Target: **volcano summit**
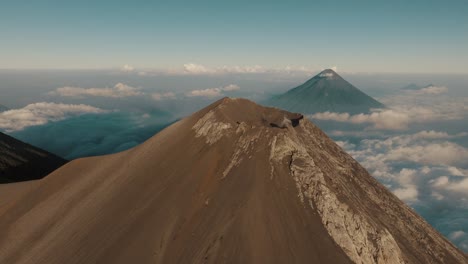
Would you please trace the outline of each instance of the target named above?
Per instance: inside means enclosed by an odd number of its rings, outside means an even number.
[[[112,155],[80,159],[70,162],[40,181],[38,185],[19,199],[0,208],[0,263],[314,263],[467,263],[467,257],[372,177],[354,160],[312,123],[300,115],[273,108],[262,107],[248,100],[224,98],[165,129],[144,143],[130,150]]]

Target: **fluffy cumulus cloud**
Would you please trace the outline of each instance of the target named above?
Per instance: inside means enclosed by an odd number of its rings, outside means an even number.
[[[462,238],[462,237],[466,236],[466,233],[464,231],[458,230],[460,231],[455,231],[450,234],[449,236],[450,238],[455,240],[456,239]]]
[[[304,66],[290,66],[290,65],[283,67],[266,67],[259,65],[255,65],[237,66],[239,65],[229,66],[226,65],[222,66],[212,67],[195,63],[185,63],[180,68],[162,69],[146,69],[137,71],[133,70],[131,71],[140,76],[180,75],[208,75],[206,76],[237,74],[272,74],[288,76],[309,76],[320,71],[320,68],[316,68]]]
[[[416,133],[373,138],[349,141],[345,139],[337,142],[374,176],[397,196],[411,206],[429,222],[449,238],[463,250],[468,251],[468,235],[459,231],[468,230],[468,222],[466,222],[466,212],[468,212],[468,156],[468,149],[464,146],[455,142],[465,142],[468,137],[466,132],[451,134],[446,132],[431,130],[425,130]]]
[[[82,104],[64,104],[58,103],[38,102],[40,103],[29,104],[23,108],[10,110],[0,113],[0,130],[10,132],[20,130],[30,126],[36,126],[45,124],[52,121],[58,121],[70,117],[85,114],[93,113],[93,114],[106,112],[105,110],[91,106]]]
[[[379,98],[380,101],[389,107],[385,109],[372,109],[371,113],[352,115],[345,113],[339,113],[329,112],[317,113],[307,116],[314,120],[323,120],[354,124],[361,124],[368,125],[367,130],[393,130],[395,131],[408,129],[412,124],[426,124],[440,121],[457,120],[463,120],[468,118],[468,98],[464,97],[450,97],[443,93],[448,91],[447,87],[430,85],[416,89],[411,89],[399,94]]]
[[[430,84],[431,85],[425,86],[419,86],[415,84],[410,84],[409,86],[402,88],[402,89],[406,91],[407,94],[414,94],[425,95],[423,94],[432,95],[446,93],[448,90],[448,88],[444,86],[438,86]]]
[[[448,88],[444,86],[436,86],[430,85],[432,86],[428,86],[415,91],[416,93],[425,94],[433,94],[431,95],[445,93],[448,91]]]
[[[451,142],[441,142],[439,143],[429,143],[421,145],[412,144],[400,146],[398,146],[392,149],[387,153],[386,158],[389,161],[401,161],[405,160],[417,163],[428,164],[447,165],[460,164],[468,160],[468,149]]]
[[[417,201],[418,193],[418,188],[416,184],[415,185],[415,180],[417,171],[413,169],[411,169],[403,168],[396,176],[396,180],[398,183],[400,187],[397,188],[393,190],[393,193],[402,200],[403,200],[410,203]]]
[[[212,69],[209,68],[199,64],[191,63],[186,63],[188,64],[184,64],[183,67],[185,72],[191,74],[212,74],[216,73],[216,70]]]
[[[436,190],[440,190],[441,189],[445,191],[450,191],[462,193],[467,193],[468,191],[468,178],[464,178],[460,179],[459,177],[451,178],[447,176],[442,176],[430,181],[432,185]]]
[[[382,102],[392,107],[388,109],[372,109],[371,113],[351,115],[347,113],[339,113],[329,112],[317,113],[307,116],[314,120],[324,120],[354,124],[368,124],[368,129],[377,130],[407,130],[411,124],[420,124],[440,121],[453,120],[461,120],[468,117],[468,98],[451,98],[441,95],[436,97],[432,94],[424,93],[424,95],[415,94],[402,96],[398,95],[381,99]]]
[[[165,92],[159,93],[161,92],[156,92],[151,94],[152,99],[156,101],[160,101],[164,99],[175,99],[176,97],[175,93],[171,92]]]
[[[410,91],[392,96],[387,96],[379,99],[381,102],[395,110],[408,115],[412,122],[422,123],[443,120],[460,120],[468,117],[468,97],[450,97],[444,94],[440,94],[434,97],[434,93],[422,92],[418,91]],[[430,86],[428,89],[432,89]]]
[[[355,124],[371,124],[371,128],[375,129],[390,130],[399,130],[406,129],[411,119],[410,115],[406,113],[398,111],[391,109],[375,109],[373,113],[367,114],[363,114],[351,115],[347,113],[335,113],[331,112],[317,113],[309,116],[309,118],[319,120],[330,120],[340,122],[345,122]]]
[[[143,94],[141,89],[137,88],[121,83],[117,83],[114,87],[110,88],[92,88],[68,87],[70,86],[58,88],[48,94],[61,96],[66,97],[81,97],[90,96],[99,97],[118,98],[138,96]]]
[[[240,89],[239,85],[231,84],[226,86],[214,88],[201,89],[197,90],[193,90],[187,93],[186,92],[186,96],[193,97],[208,97],[212,98],[222,96],[224,91],[225,92],[229,92],[238,90]]]
[[[421,183],[416,182],[417,177],[425,177],[424,184],[437,192],[443,191],[445,192],[454,191],[466,196],[468,199],[468,173],[466,160],[468,160],[468,149],[462,146],[446,140],[450,138],[463,137],[467,135],[463,133],[452,135],[444,132],[430,131],[422,131],[417,133],[406,135],[390,137],[386,139],[363,139],[357,144],[353,144],[346,141],[341,141],[338,143],[364,166],[368,169],[371,174],[381,180],[389,182],[397,196],[406,201],[416,201],[418,194],[418,189]],[[413,167],[413,169],[405,168],[405,166]]]
[[[121,67],[121,71],[124,72],[133,72],[135,69],[133,66],[126,64],[125,65]]]
[[[233,66],[211,67],[205,66],[200,64],[192,63],[187,63],[183,65],[183,71],[181,72],[174,70],[167,72],[173,74],[179,74],[202,75],[227,74],[256,74],[275,73],[292,74],[296,74],[300,73],[310,75],[318,70],[310,68],[303,66],[288,66],[281,68],[267,68],[259,65],[247,66]],[[145,71],[145,76],[147,73]]]
[[[466,133],[462,133],[451,135],[445,132],[432,131],[423,131],[408,135],[394,136],[384,139],[362,139],[359,145],[359,149],[347,149],[355,156],[364,161],[368,165],[374,164],[378,167],[382,168],[387,167],[381,164],[384,163],[398,162],[415,163],[426,165],[443,165],[448,167],[451,172],[461,176],[464,175],[464,170],[458,170],[455,166],[460,165],[464,165],[468,159],[468,149],[462,146],[447,140],[448,139],[466,136]]]

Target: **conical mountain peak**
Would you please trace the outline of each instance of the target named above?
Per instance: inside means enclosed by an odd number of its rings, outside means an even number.
[[[331,69],[326,69],[321,72],[301,85],[271,99],[267,104],[282,108],[290,111],[299,112],[306,114],[311,114],[319,112],[346,112],[351,114],[366,113],[375,108],[384,108],[384,105],[366,94],[341,77],[341,76]]]

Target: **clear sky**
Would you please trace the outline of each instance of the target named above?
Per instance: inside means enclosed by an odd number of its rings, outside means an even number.
[[[266,1],[117,1],[43,1],[2,1],[0,9],[0,69],[87,69],[120,67],[125,64],[140,68],[161,68],[178,67],[186,63],[198,63],[209,67],[259,65],[266,67],[302,66],[320,68],[335,66],[344,71],[357,72],[459,73],[468,74],[468,3],[464,1]]]

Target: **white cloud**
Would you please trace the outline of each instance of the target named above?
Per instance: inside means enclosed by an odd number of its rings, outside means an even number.
[[[187,92],[187,96],[196,97],[194,96],[203,97],[217,97],[222,95],[221,93],[221,89],[219,88],[209,88],[207,89],[193,90],[188,93]]]
[[[342,113],[328,112],[329,111],[325,112],[317,113],[312,115],[308,115],[309,118],[319,120],[329,120],[341,122],[350,122],[350,117],[352,116],[348,113]]]
[[[122,65],[121,71],[124,72],[132,72],[136,69],[132,66],[127,64],[126,63],[123,67]]]
[[[463,231],[459,230],[460,231],[455,231],[449,234],[449,238],[453,240],[455,240],[463,237],[467,234]]]
[[[81,104],[64,104],[56,103],[40,102],[38,103],[30,104],[23,108],[10,110],[0,113],[0,129],[9,132],[20,130],[24,129],[26,127],[46,124],[51,121],[58,121],[73,116],[89,113],[102,113],[107,111],[87,105]]]
[[[202,65],[193,63],[186,63],[188,64],[184,64],[183,67],[185,72],[191,74],[213,74],[217,72],[213,69],[211,69]]]
[[[407,202],[410,203],[417,201],[418,195],[418,188],[416,184],[415,185],[415,181],[417,174],[417,170],[413,169],[411,169],[403,168],[400,172],[396,177],[396,180],[401,187],[394,190],[393,191],[394,194],[402,200]]]
[[[58,88],[48,94],[57,95],[65,97],[75,97],[92,96],[99,97],[120,98],[127,97],[138,96],[143,94],[139,88],[132,87],[128,85],[121,83],[117,83],[114,87],[110,88],[91,88],[69,87],[70,86]]]
[[[424,174],[428,174],[432,171],[431,168],[427,167],[429,166],[425,166],[421,168],[421,172]]]
[[[408,128],[410,124],[434,122],[440,120],[457,120],[465,118],[468,112],[468,98],[458,98],[456,99],[443,97],[438,100],[434,100],[434,95],[419,95],[411,96],[397,96],[392,99],[386,99],[382,102],[389,106],[394,105],[389,109],[372,109],[371,113],[367,114],[363,114],[351,115],[347,113],[336,113],[330,112],[316,113],[307,117],[318,120],[328,120],[356,124],[369,124],[368,129],[381,130],[403,130]],[[444,135],[424,135],[428,137],[432,136],[436,137]]]
[[[448,171],[451,175],[456,176],[461,176],[463,177],[468,176],[468,172],[467,171],[460,168],[455,167],[453,166],[449,166],[447,169],[447,173]]]
[[[391,149],[386,155],[386,159],[390,161],[401,161],[405,160],[423,164],[442,165],[449,165],[460,164],[468,160],[468,149],[451,142],[442,142],[440,143],[427,143],[422,145],[410,144],[412,145],[401,146]]]
[[[406,202],[411,203],[417,201],[418,193],[418,191],[417,186],[412,185],[404,188],[398,188],[394,190],[393,191],[394,194],[400,199]]]
[[[450,97],[440,93],[437,97],[433,94],[425,93],[418,93],[413,91],[409,91],[393,96],[389,96],[378,99],[386,105],[398,111],[406,114],[411,118],[411,122],[419,122],[417,123],[430,122],[440,120],[459,120],[467,117],[468,113],[468,97]]]
[[[468,178],[464,178],[460,180],[453,180],[446,176],[442,176],[440,177],[430,181],[433,187],[434,187],[440,190],[440,189],[444,189],[446,191],[451,191],[458,192],[463,194],[467,194],[468,190]]]
[[[331,69],[336,72],[337,70],[337,66],[333,66],[329,69]]]
[[[223,87],[211,88],[195,90],[189,91],[191,92],[186,93],[187,96],[192,97],[217,97],[222,96],[224,91],[235,91],[240,89],[239,85],[231,84]]]
[[[343,122],[357,124],[371,124],[373,129],[392,130],[399,130],[406,129],[410,121],[410,118],[407,113],[400,112],[392,109],[374,109],[372,113],[368,114],[363,114],[351,115],[347,113],[334,113],[330,112],[318,113],[308,116],[309,118],[319,120],[330,120],[339,122]]]
[[[229,84],[231,85],[228,85],[222,88],[223,91],[235,91],[240,89],[240,87],[239,86],[234,84]]]
[[[175,99],[176,95],[172,92],[159,93],[157,92],[151,94],[152,99],[156,101],[160,101],[164,99]]]
[[[413,90],[406,90],[407,93],[423,94],[432,95],[440,94],[448,92],[448,88],[444,86],[437,86],[431,85],[419,89]]]
[[[339,146],[345,150],[352,149],[353,149],[357,146],[353,144],[348,142],[349,141],[336,141],[336,144],[340,145]]]
[[[260,65],[246,66],[225,66],[211,67],[195,63],[185,63],[180,68],[164,69],[146,69],[137,72],[137,75],[142,76],[175,75],[217,75],[240,74],[272,74],[284,76],[309,76],[318,72],[320,68],[315,68],[303,66],[298,66],[272,67],[265,67]]]
[[[420,90],[421,93],[430,94],[437,94],[446,93],[448,90],[448,88],[443,86],[428,86],[430,87],[426,87]]]
[[[280,74],[278,73],[291,75],[292,74],[304,74],[308,75],[312,74],[318,70],[303,66],[288,66],[281,68],[267,68],[259,65],[247,66],[232,66],[210,67],[199,64],[193,63],[185,63],[182,70],[183,71],[173,70],[166,71],[166,73],[173,74],[205,75],[224,74],[263,74],[267,73]],[[143,72],[145,76],[149,72],[144,72]]]

